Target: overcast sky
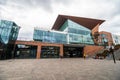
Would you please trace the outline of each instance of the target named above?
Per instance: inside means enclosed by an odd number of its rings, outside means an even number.
[[[19,34],[19,38],[21,38],[32,39],[32,38],[34,27],[39,27],[45,29],[51,29],[58,15],[59,14],[76,16],[81,17],[86,17],[91,18],[107,20],[100,26],[100,31],[107,31],[113,33],[120,34],[120,0],[0,0],[0,19],[11,20],[13,21],[21,27]]]

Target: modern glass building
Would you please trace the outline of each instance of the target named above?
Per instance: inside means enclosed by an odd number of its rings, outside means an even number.
[[[11,51],[12,53],[11,49],[12,51],[13,49],[14,42],[17,38],[20,27],[15,23],[11,21],[4,20],[0,20],[0,58],[6,59],[4,58],[10,58],[12,55]]]
[[[45,30],[37,28],[34,28],[33,41],[24,41],[18,40],[16,41],[20,27],[15,23],[11,21],[1,20],[0,21],[0,59],[15,58],[38,58],[36,59],[43,58],[50,58],[67,57],[83,57],[84,54],[89,55],[93,54],[97,51],[103,49],[103,47],[99,46],[95,46],[96,42],[96,40],[94,36],[97,31],[98,33],[99,26],[105,21],[103,20],[95,19],[80,17],[71,16],[63,15],[59,15],[56,20],[51,30]]]
[[[98,31],[98,27],[105,21],[103,20],[93,19],[89,18],[77,17],[73,16],[59,15],[54,24],[51,30],[44,30],[36,28],[34,29],[33,40],[36,41],[44,42],[49,43],[47,44],[52,43],[56,44],[60,43],[58,44],[63,44],[63,51],[64,51],[62,55],[62,56],[67,57],[82,57],[83,55],[85,46],[90,45],[94,45],[94,39],[92,35],[94,35],[94,32]],[[46,47],[45,48],[45,44],[42,48],[41,46],[41,50],[40,54],[42,55],[41,57],[47,56],[47,57],[51,56],[52,55],[56,53],[55,48],[58,52],[59,51],[58,48],[54,46],[55,45],[49,46],[48,47],[46,43]],[[46,55],[50,55],[48,56]]]
[[[51,43],[55,43],[70,44],[94,44],[94,42],[91,34],[92,34],[91,30],[83,26],[76,23],[71,20],[67,19],[69,20],[66,20],[64,24],[63,24],[59,30],[60,31],[51,30],[49,31],[35,28],[34,31],[33,39],[36,41],[47,42]]]

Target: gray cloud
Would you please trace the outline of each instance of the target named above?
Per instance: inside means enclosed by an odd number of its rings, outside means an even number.
[[[65,5],[70,3],[70,0],[0,0],[0,5],[6,6],[7,5],[12,6],[10,7],[15,7],[21,9],[25,8],[23,9],[29,8],[38,8],[38,7],[42,8],[47,11],[52,11],[52,4],[56,3],[59,4],[60,3],[65,4]]]
[[[37,7],[45,9],[47,11],[52,11],[52,4],[57,3],[55,4],[63,3],[61,4],[66,5],[70,3],[72,1],[68,0],[0,0],[0,5],[6,6],[7,5],[12,6],[10,7],[15,7],[21,9],[25,8],[23,9],[27,8],[39,8]]]
[[[113,2],[114,1],[110,0],[110,2],[107,0],[111,5],[110,7],[113,6],[111,7],[115,7],[111,9],[112,14],[111,12],[110,14],[112,15],[109,16],[113,16],[120,15],[120,0],[117,0]],[[108,8],[109,8],[109,7],[108,6]],[[113,11],[113,12],[112,13],[112,11]]]
[[[103,11],[99,14],[97,15],[100,17],[107,19],[113,18],[115,16],[120,14],[120,0],[114,0],[116,1],[110,0],[93,0],[95,5],[96,4],[97,4],[96,7],[97,8],[95,12],[100,10]]]
[[[53,0],[53,4],[54,2],[57,3],[61,3],[65,5],[69,4],[73,1],[71,0]]]
[[[23,9],[30,8],[35,8],[40,7],[48,11],[52,10],[51,5],[51,0],[0,0],[0,5],[7,6],[5,5],[9,5],[9,6]]]
[[[6,4],[8,0],[0,0],[0,5],[5,5]]]

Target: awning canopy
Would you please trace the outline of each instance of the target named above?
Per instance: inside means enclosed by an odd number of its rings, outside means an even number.
[[[97,25],[99,24],[99,25],[103,23],[105,20],[93,19],[89,18],[77,17],[73,16],[59,15],[56,20],[52,28],[52,29],[57,30],[59,30],[66,20],[69,19],[87,28],[91,30]]]

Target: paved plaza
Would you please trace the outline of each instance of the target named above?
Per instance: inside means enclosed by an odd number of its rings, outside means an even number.
[[[88,59],[84,60],[83,58],[74,58],[56,59],[52,59],[48,58],[50,59],[16,59],[4,60],[0,61],[0,80],[120,80],[120,61],[116,61],[118,62],[115,64],[114,64],[113,60],[106,60]]]

